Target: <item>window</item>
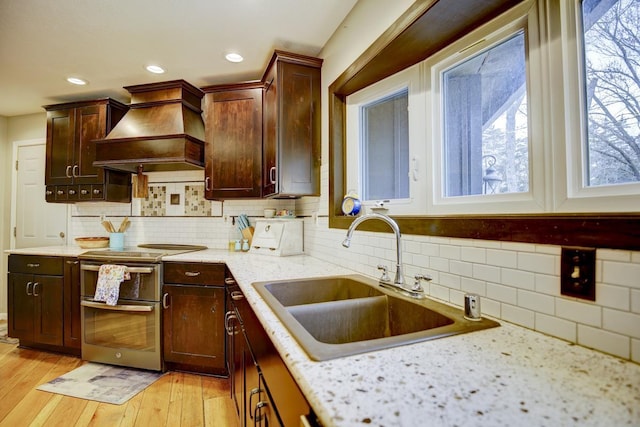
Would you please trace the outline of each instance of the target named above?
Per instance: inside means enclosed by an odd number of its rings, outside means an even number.
[[[637,0],[583,0],[581,7],[584,72],[584,109],[586,113],[585,153],[584,182],[586,186],[612,185],[636,182],[640,182],[640,5]]]
[[[525,51],[525,40],[524,31],[519,31],[514,35],[442,72],[442,82],[444,165],[444,177],[445,197],[522,192],[529,191],[528,128]]]
[[[640,211],[640,24],[640,2],[636,0],[529,0],[521,3],[411,67],[347,96],[346,188],[357,190],[366,207],[383,208],[393,215],[421,215]]]
[[[418,64],[347,97],[347,186],[349,190],[356,190],[365,207],[377,209],[397,215],[423,213],[426,208],[426,175],[419,166],[426,164],[424,138],[424,93],[421,89],[419,76],[421,68]]]

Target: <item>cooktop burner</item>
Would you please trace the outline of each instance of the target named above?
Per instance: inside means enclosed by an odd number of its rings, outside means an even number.
[[[94,250],[84,252],[78,256],[79,259],[90,260],[136,261],[141,262],[159,262],[163,256],[173,255],[207,249],[207,246],[193,245],[169,244],[143,244],[136,247],[127,247],[120,250],[116,249]]]

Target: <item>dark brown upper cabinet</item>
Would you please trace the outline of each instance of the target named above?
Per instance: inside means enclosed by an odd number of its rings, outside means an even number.
[[[46,163],[45,170],[46,200],[50,202],[110,201],[119,202],[131,202],[131,180],[129,174],[105,170],[99,167],[93,167],[96,150],[95,140],[103,138],[122,117],[128,109],[126,105],[111,99],[99,99],[101,100],[86,101],[44,106],[47,116]]]
[[[215,200],[253,198],[260,198],[262,194],[262,106],[263,84],[259,82],[249,82],[237,84],[209,86],[201,89],[205,92],[204,103],[205,131],[205,198]]]
[[[320,175],[321,153],[320,126],[320,107],[321,59],[275,50],[262,80],[265,85],[263,109],[263,197],[296,197],[320,194]]]

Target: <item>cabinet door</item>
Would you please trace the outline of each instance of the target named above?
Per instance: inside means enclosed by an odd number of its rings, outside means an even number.
[[[259,198],[261,193],[262,149],[262,88],[256,88],[212,93],[205,95],[205,122],[206,126],[205,149],[205,196],[209,199],[244,198]]]
[[[72,173],[75,184],[100,184],[104,183],[104,169],[99,167],[94,167],[93,163],[96,153],[96,145],[94,140],[106,137],[106,120],[107,108],[106,104],[87,106],[75,108],[75,127],[74,162],[72,168]]]
[[[80,280],[80,266],[79,261],[75,258],[65,258],[64,273],[64,346],[73,349],[81,349],[81,337]]]
[[[263,104],[263,172],[262,170],[263,182],[262,184],[264,197],[274,194],[278,192],[278,148],[278,68],[276,62],[267,71],[264,78],[265,84]]]
[[[9,283],[8,284],[8,336],[28,341],[33,341],[34,319],[34,311],[32,291],[33,283],[33,275],[28,274],[10,273],[8,276]]]
[[[71,108],[47,112],[47,129],[46,152],[45,181],[45,185],[51,185],[72,184],[73,153],[73,146],[75,123],[75,117],[74,113],[75,109]]]
[[[33,282],[34,317],[34,341],[39,343],[53,345],[62,346],[63,342],[63,278],[55,276],[48,276],[34,275]]]
[[[278,171],[279,193],[297,195],[319,195],[320,141],[320,69],[296,64],[282,63],[280,71],[280,106],[283,110],[279,116],[279,133],[278,138],[279,162]]]
[[[224,288],[199,286],[164,285],[165,301],[165,308],[163,314],[164,336],[164,361],[178,363],[207,368],[209,372],[221,374],[226,373],[225,358],[225,332],[224,327],[225,299]]]

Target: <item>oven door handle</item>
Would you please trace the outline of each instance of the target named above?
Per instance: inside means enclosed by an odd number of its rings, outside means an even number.
[[[100,302],[81,300],[81,306],[86,307],[99,309],[103,309],[116,311],[137,312],[150,312],[154,310],[154,305],[117,305],[113,306]]]
[[[154,269],[153,267],[131,267],[127,266],[127,271],[130,273],[140,273],[149,274],[153,273]],[[90,271],[99,271],[100,267],[100,265],[89,265],[83,264],[85,265],[81,265],[81,270]]]

